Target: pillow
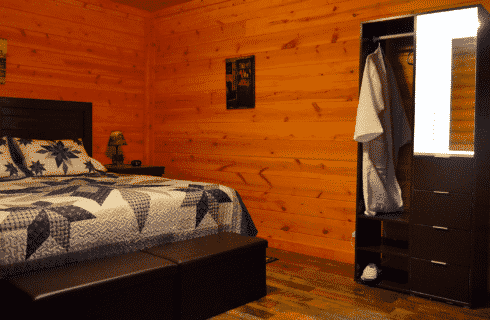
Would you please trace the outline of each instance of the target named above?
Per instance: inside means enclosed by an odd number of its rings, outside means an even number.
[[[0,140],[0,180],[5,180],[18,179],[26,177],[25,173],[21,170],[18,167],[14,162],[11,155],[7,142],[7,137],[1,137]]]
[[[31,171],[33,175],[72,175],[90,173],[98,171],[108,171],[99,161],[89,157],[83,146],[82,139],[74,140],[54,140],[56,141],[17,138],[13,138],[13,140],[22,153],[25,166]]]

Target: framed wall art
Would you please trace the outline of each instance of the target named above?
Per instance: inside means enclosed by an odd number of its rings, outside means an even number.
[[[226,105],[227,109],[242,109],[255,108],[255,56],[249,56],[247,57],[242,57],[226,59]]]
[[[5,84],[6,82],[6,65],[7,47],[7,40],[5,39],[0,39],[0,84]]]

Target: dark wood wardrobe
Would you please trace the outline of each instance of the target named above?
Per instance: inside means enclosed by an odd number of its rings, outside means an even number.
[[[365,208],[362,177],[363,145],[358,143],[355,257],[355,282],[402,292],[471,308],[483,305],[486,301],[487,287],[489,239],[488,234],[490,203],[490,25],[488,13],[481,5],[368,21],[361,24],[360,68],[359,87],[360,89],[367,56],[375,51],[379,42],[387,59],[393,68],[409,125],[412,131],[412,142],[400,148],[396,177],[402,191],[403,212],[377,212],[375,216],[364,215]],[[415,123],[417,109],[422,115],[422,103],[416,104],[416,91],[417,67],[417,42],[421,46],[421,28],[417,31],[417,22],[422,15],[458,10],[477,7],[479,26],[473,39],[475,43],[473,52],[467,52],[459,46],[456,38],[452,41],[450,109],[449,149],[456,154],[440,154],[414,151],[414,141],[424,139],[431,140],[429,136],[414,136],[423,129],[421,124]],[[360,278],[367,264],[375,263],[381,272],[375,281],[366,282]],[[457,155],[458,150],[471,152]],[[454,21],[455,25],[465,25],[460,21]]]

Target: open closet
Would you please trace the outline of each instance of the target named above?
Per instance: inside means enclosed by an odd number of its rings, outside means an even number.
[[[479,5],[369,21],[361,23],[360,70],[359,86],[361,90],[367,57],[380,47],[384,58],[392,67],[412,140],[399,149],[395,172],[403,203],[400,210],[367,214],[363,184],[363,143],[358,143],[356,215],[355,281],[359,283],[421,296],[467,307],[475,307],[485,303],[487,295],[490,201],[490,89],[490,24],[488,12]],[[373,264],[376,268],[375,276],[367,280],[363,275]]]

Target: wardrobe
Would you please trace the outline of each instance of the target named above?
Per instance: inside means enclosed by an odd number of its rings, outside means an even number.
[[[380,46],[395,75],[413,140],[399,149],[396,177],[401,190],[403,208],[395,212],[378,212],[373,216],[367,215],[363,191],[363,143],[358,143],[355,255],[355,281],[362,284],[401,292],[470,308],[485,305],[487,296],[490,204],[490,16],[482,5],[463,7],[368,21],[361,24],[360,66],[359,89],[361,87],[366,58]],[[365,281],[360,278],[369,264],[374,264],[381,270],[374,281]]]

